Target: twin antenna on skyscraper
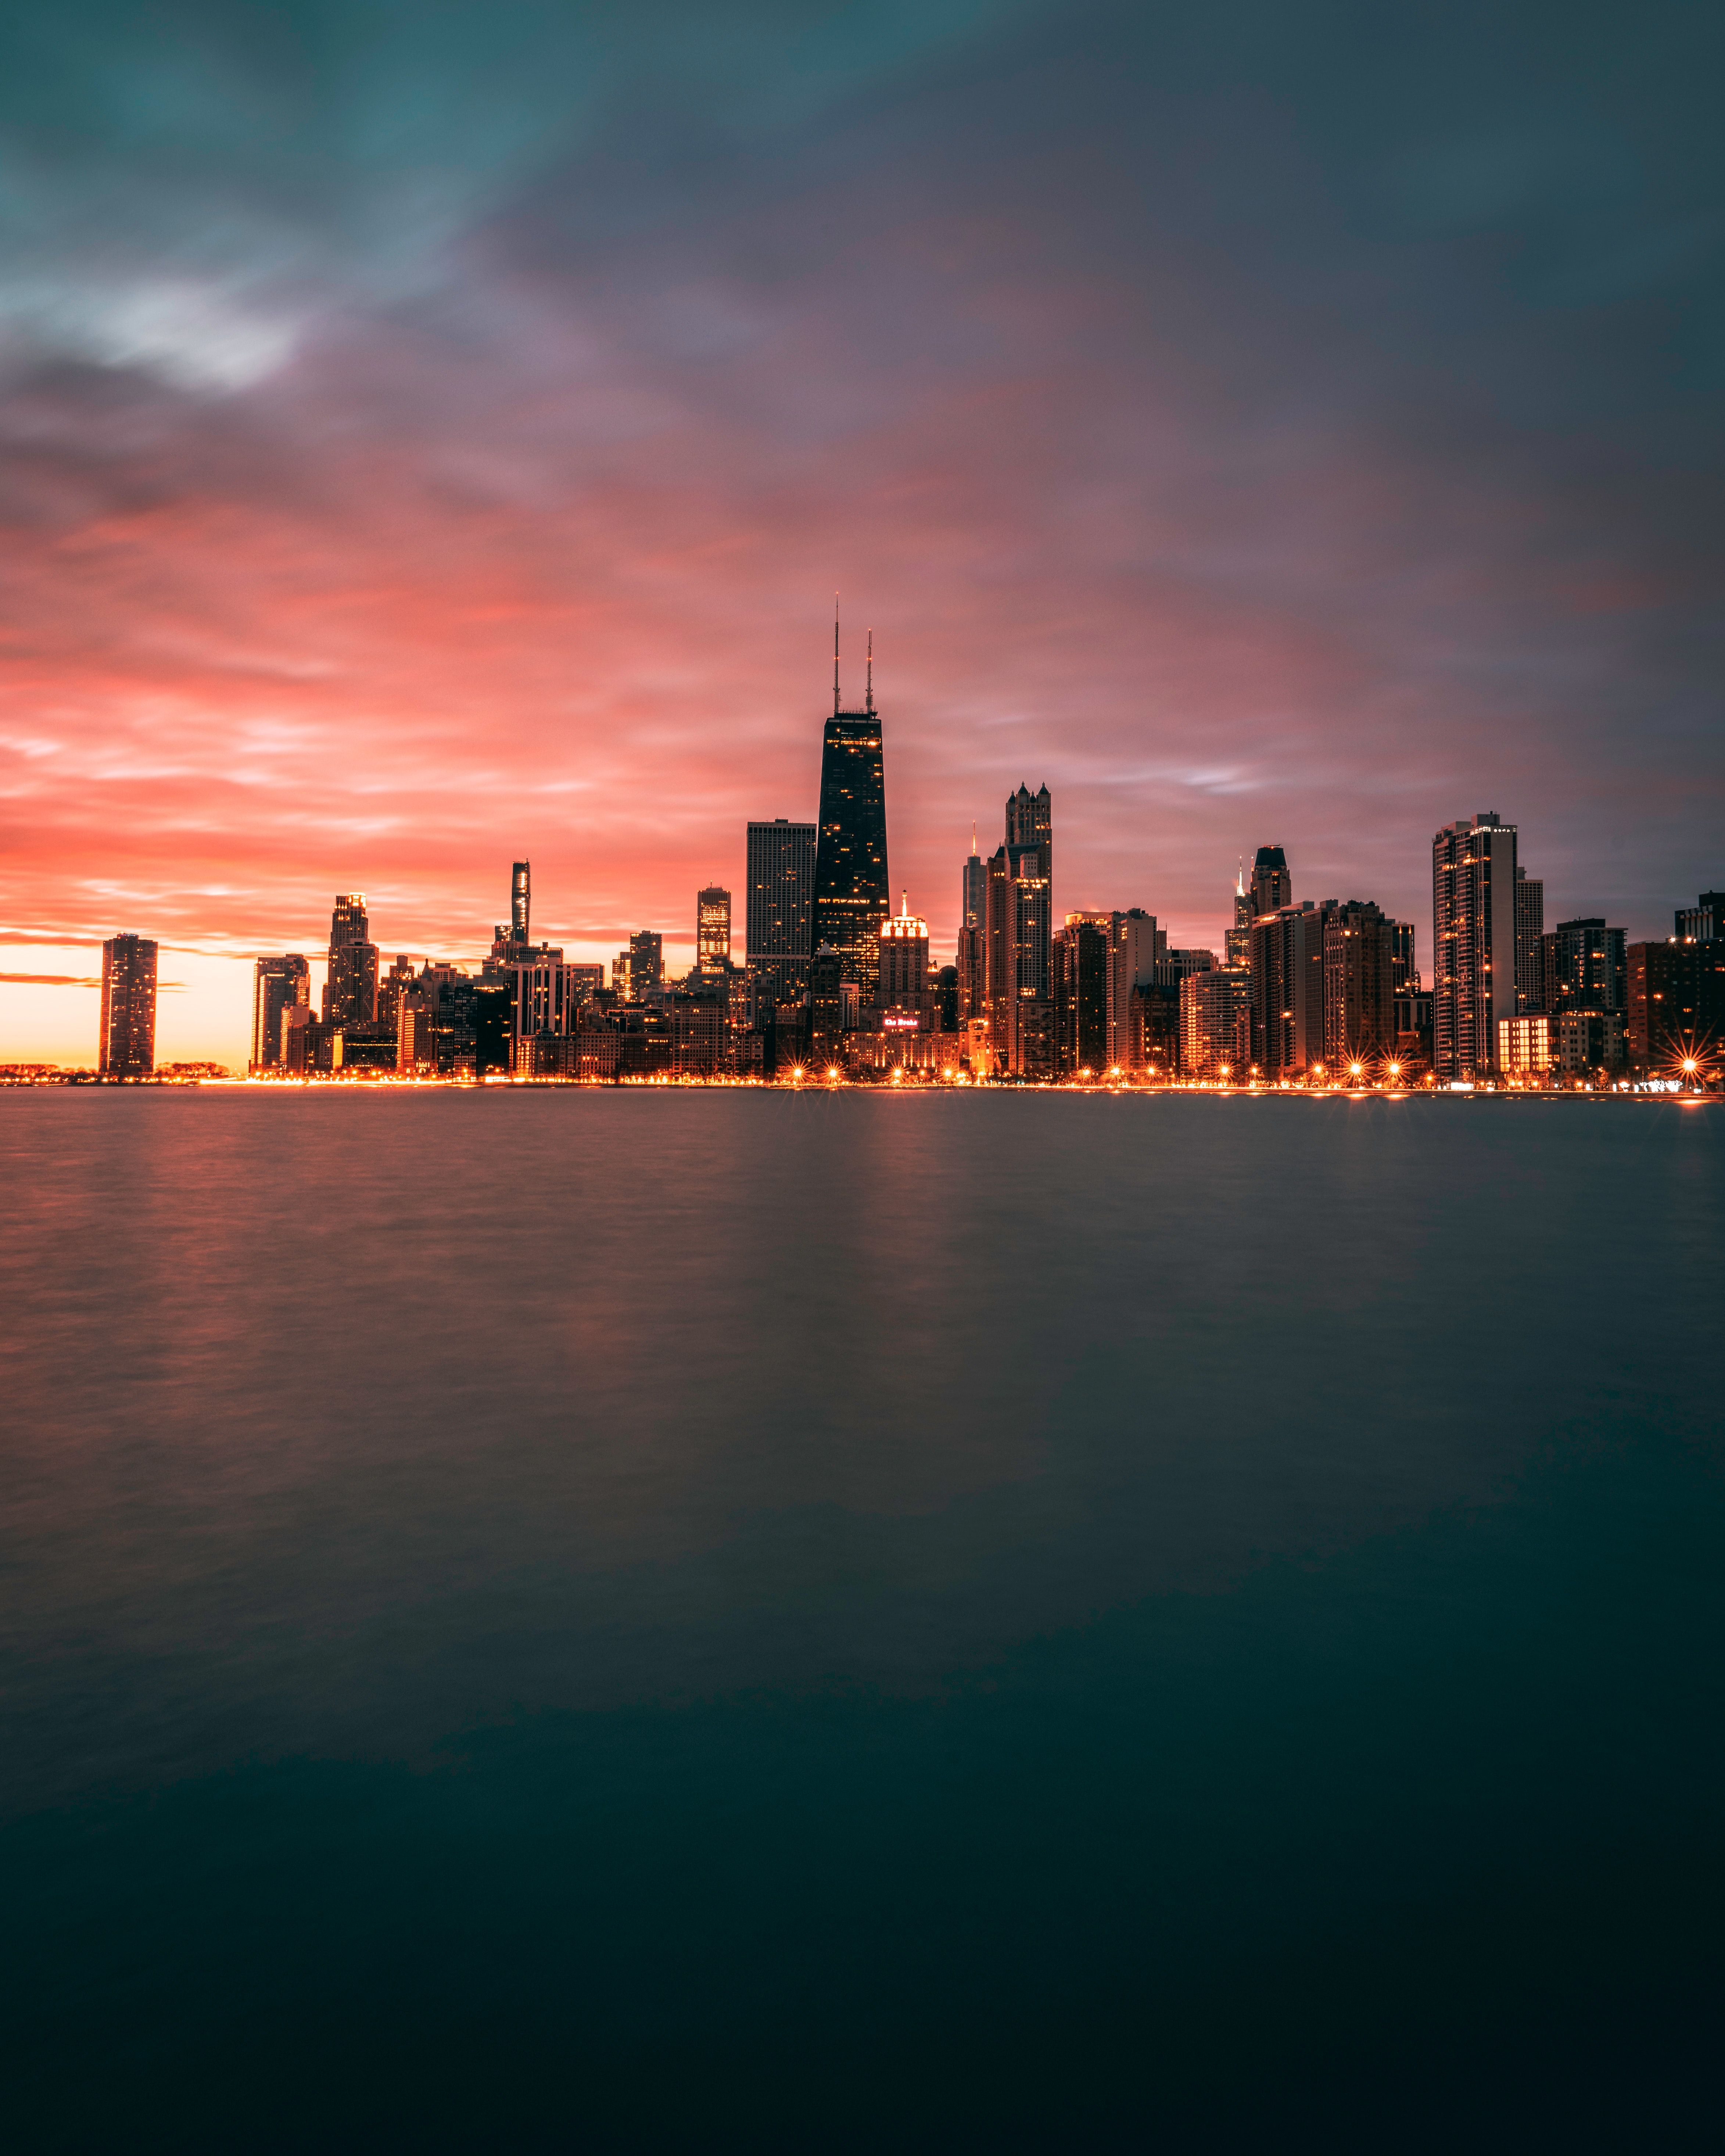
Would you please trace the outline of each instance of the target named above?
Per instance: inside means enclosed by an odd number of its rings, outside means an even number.
[[[839,593],[835,592],[834,626],[834,713],[836,717],[840,713],[839,659]],[[867,630],[866,687],[865,711],[871,715],[875,710],[872,690],[872,629]]]

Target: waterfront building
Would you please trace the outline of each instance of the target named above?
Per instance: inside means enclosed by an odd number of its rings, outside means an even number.
[[[130,933],[120,933],[104,942],[100,1022],[99,1070],[101,1076],[120,1080],[148,1078],[154,1070],[158,946],[156,941]]]
[[[824,733],[810,948],[829,947],[839,954],[842,978],[856,983],[862,1000],[872,1000],[880,923],[891,914],[881,722],[873,700],[871,658],[865,710],[846,713],[840,707],[837,624],[835,619],[834,706]]]
[[[747,824],[746,968],[757,984],[757,1005],[766,1008],[800,1002],[807,992],[813,929],[813,900],[818,837],[817,824],[779,819]]]
[[[1505,1076],[1544,1079],[1551,1070],[1553,1061],[1550,1034],[1551,1020],[1543,1011],[1499,1019],[1498,1068]]]
[[[333,906],[328,952],[328,970],[321,1002],[324,1023],[333,1027],[369,1026],[377,1017],[378,954],[377,946],[369,940],[366,901],[363,893],[338,894]]]
[[[1179,983],[1180,1066],[1185,1074],[1202,1080],[1245,1079],[1251,1060],[1251,983],[1249,967],[1230,966],[1189,972]]]
[[[1517,864],[1515,884],[1515,955],[1517,1012],[1527,1014],[1546,1011],[1543,968],[1543,880],[1528,877],[1525,870]]]
[[[1337,1075],[1348,1075],[1349,1065],[1394,1058],[1398,1033],[1395,1004],[1397,931],[1404,926],[1387,917],[1375,904],[1350,900],[1323,911],[1324,1014],[1323,1060]]]
[[[956,953],[959,1021],[963,1025],[986,1017],[988,867],[978,854],[973,825],[972,853],[964,861],[962,879],[960,919]]]
[[[933,1002],[929,986],[929,937],[927,921],[909,914],[907,892],[903,895],[900,912],[881,921],[879,931],[874,1008],[883,1014],[925,1022],[932,1014]]]
[[[1065,927],[1055,935],[1053,966],[1058,1067],[1064,1073],[1099,1072],[1107,1068],[1108,929],[1093,916],[1068,915]]]
[[[1305,901],[1255,916],[1251,932],[1252,1060],[1267,1082],[1303,1077],[1326,1060],[1325,938],[1329,916],[1336,910],[1336,901]]]
[[[814,952],[810,969],[809,1055],[810,1065],[823,1069],[842,1063],[848,1031],[846,986],[855,988],[845,974],[845,957],[831,945],[823,945]]]
[[[296,1005],[310,1005],[310,967],[307,959],[300,953],[259,957],[254,965],[254,1019],[249,1068],[254,1073],[280,1068],[282,1058],[281,1018],[284,1011]]]
[[[714,885],[701,889],[697,895],[696,936],[696,969],[703,973],[724,971],[732,963],[732,901],[729,891]]]
[[[1624,1067],[1627,1059],[1624,1014],[1615,1011],[1567,1009],[1548,1017],[1553,1068],[1563,1077],[1593,1079],[1614,1075]]]
[[[1434,1067],[1440,1081],[1486,1076],[1494,1066],[1499,1021],[1516,1014],[1515,902],[1517,832],[1494,813],[1484,812],[1440,829],[1433,841],[1434,990]]]
[[[1395,998],[1395,1055],[1404,1076],[1422,1067],[1430,1067],[1433,1051],[1433,994],[1430,989],[1421,985],[1416,974],[1412,982],[1399,989]]]
[[[304,1076],[316,1070],[321,1049],[324,1050],[326,1062],[331,1029],[323,1025],[308,1003],[288,1005],[281,1010],[278,1066],[285,1075]]]
[[[1625,1047],[1630,1063],[1643,1072],[1659,1073],[1693,1057],[1716,1058],[1725,1042],[1725,937],[1706,938],[1630,945],[1626,951],[1627,998]]]
[[[1135,1013],[1133,999],[1137,989],[1153,983],[1157,959],[1166,949],[1166,932],[1158,931],[1155,916],[1137,907],[1110,913],[1106,1033],[1106,1067],[1125,1072],[1137,1067],[1142,1054],[1142,1013]]]
[[[1626,936],[1623,929],[1608,927],[1604,917],[1588,917],[1564,922],[1543,937],[1542,975],[1544,1010],[1555,1019],[1568,1011],[1591,1011],[1624,1016],[1627,1010]]]

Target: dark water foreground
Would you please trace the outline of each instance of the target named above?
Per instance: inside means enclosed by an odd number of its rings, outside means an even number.
[[[1699,2148],[1715,2144],[1725,1971],[1724,1111],[1626,1102],[353,1093],[0,1094],[2,1922],[7,2138],[18,2148]]]

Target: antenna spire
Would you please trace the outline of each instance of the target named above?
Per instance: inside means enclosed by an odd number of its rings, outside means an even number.
[[[840,706],[839,671],[839,593],[835,591],[834,613],[834,716],[839,716]]]
[[[867,631],[867,655],[866,693],[865,709],[868,713],[873,715],[875,709],[872,689],[872,629]]]

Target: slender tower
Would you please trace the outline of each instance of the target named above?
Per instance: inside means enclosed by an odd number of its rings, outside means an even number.
[[[891,916],[885,802],[882,729],[872,696],[871,637],[867,696],[864,711],[847,712],[841,708],[838,610],[835,599],[834,708],[824,734],[810,952],[829,944],[839,953],[843,979],[856,981],[865,1005],[873,1000],[878,968],[878,939],[882,921]]]

